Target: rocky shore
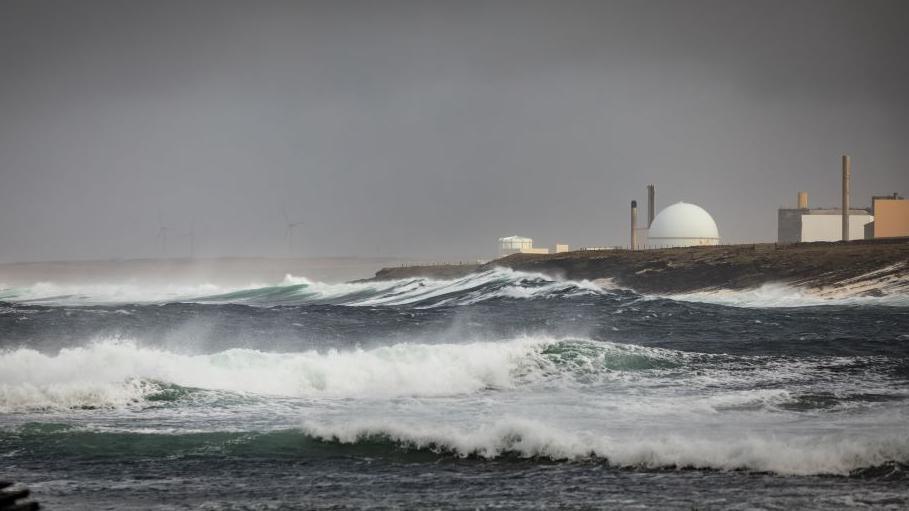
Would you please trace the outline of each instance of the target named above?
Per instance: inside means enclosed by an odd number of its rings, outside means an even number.
[[[825,290],[848,289],[850,293],[872,295],[887,291],[909,292],[909,237],[832,243],[756,244],[662,249],[634,251],[619,250],[578,251],[547,255],[517,254],[495,260],[484,265],[449,265],[384,268],[377,273],[373,280],[385,280],[416,277],[450,279],[497,267],[503,267],[521,271],[536,272],[567,279],[607,280],[612,284],[648,293],[670,293],[709,289],[748,289],[771,283],[784,283]]]

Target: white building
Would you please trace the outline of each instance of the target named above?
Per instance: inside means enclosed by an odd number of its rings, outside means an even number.
[[[649,248],[680,247],[715,245],[719,244],[719,235],[717,226],[711,215],[701,207],[690,203],[679,202],[664,209],[656,216],[646,233],[647,239],[638,241]]]
[[[842,241],[842,209],[819,209],[798,208],[794,209],[778,209],[778,241],[782,243],[831,241]],[[865,239],[865,225],[874,221],[874,217],[865,209],[849,209],[849,236],[851,240]]]
[[[514,235],[511,236],[499,238],[499,256],[502,257],[517,253],[542,254],[548,254],[549,250],[545,248],[533,248],[533,239]]]

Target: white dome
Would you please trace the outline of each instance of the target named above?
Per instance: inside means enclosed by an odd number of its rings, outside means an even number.
[[[648,245],[655,248],[662,247],[683,246],[716,245],[719,241],[719,235],[717,225],[709,213],[697,205],[679,202],[664,209],[655,217],[648,233]]]

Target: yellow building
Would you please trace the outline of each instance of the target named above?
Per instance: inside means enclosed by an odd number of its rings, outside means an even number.
[[[872,213],[874,221],[866,225],[865,239],[909,236],[909,202],[895,193],[888,196],[873,196],[872,201]]]

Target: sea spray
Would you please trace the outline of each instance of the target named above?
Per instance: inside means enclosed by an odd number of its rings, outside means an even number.
[[[515,386],[517,371],[545,347],[557,341],[543,338],[527,338],[510,341],[457,344],[424,344],[406,343],[372,349],[330,350],[325,352],[271,353],[248,349],[233,349],[206,355],[186,355],[119,340],[101,340],[82,347],[61,349],[57,355],[48,355],[29,349],[10,350],[0,354],[0,409],[74,405],[113,406],[133,401],[141,395],[135,382],[151,380],[207,389],[280,396],[340,396],[353,397],[406,396],[432,396],[470,393],[489,388],[507,388]]]
[[[224,288],[211,284],[192,286],[178,286],[174,285],[150,286],[129,282],[104,284],[64,285],[42,282],[26,288],[4,289],[0,292],[2,299],[13,302],[72,305],[187,302],[208,303],[238,303],[264,306],[282,304],[334,304],[359,306],[442,305],[464,305],[499,298],[552,298],[603,293],[604,289],[588,281],[573,281],[556,279],[539,274],[520,272],[499,268],[451,280],[439,280],[420,278],[386,281],[346,283],[324,283],[289,274],[279,283],[272,285],[251,283],[245,286]]]
[[[753,308],[835,305],[874,305],[909,306],[905,278],[895,280],[890,274],[884,280],[871,273],[866,280],[851,281],[831,289],[813,289],[785,283],[768,283],[753,289],[711,289],[664,295],[636,295],[633,290],[620,288],[609,277],[594,281],[560,279],[542,274],[516,271],[505,268],[496,268],[450,280],[439,280],[418,277],[400,280],[341,283],[326,283],[288,274],[281,282],[271,285],[256,283],[226,288],[211,284],[189,286],[169,285],[148,286],[132,282],[58,285],[50,282],[40,282],[28,287],[0,289],[0,300],[17,303],[31,303],[49,305],[93,305],[163,303],[241,304],[255,306],[326,304],[367,307],[414,307],[421,308],[463,306],[497,300],[554,300],[588,296],[681,300]]]

